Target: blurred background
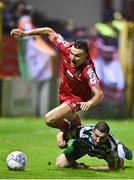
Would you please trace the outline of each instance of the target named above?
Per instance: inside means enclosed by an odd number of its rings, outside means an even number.
[[[86,113],[80,113],[83,118],[130,118],[134,118],[134,82],[133,84],[134,74],[134,0],[65,0],[10,0],[4,0],[0,2],[0,116],[42,116],[51,109],[58,105],[57,93],[57,89],[60,79],[60,57],[57,50],[46,37],[28,37],[24,39],[16,39],[10,36],[10,32],[12,28],[20,28],[24,30],[29,30],[34,28],[48,26],[54,28],[56,32],[60,33],[66,40],[71,41],[78,39],[88,39],[90,50],[90,54],[95,64],[97,73],[100,79],[104,93],[104,101],[99,105],[97,107]]]

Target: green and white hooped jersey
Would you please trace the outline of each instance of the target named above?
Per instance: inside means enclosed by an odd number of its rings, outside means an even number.
[[[110,163],[111,162],[116,161],[118,157],[117,144],[118,146],[118,140],[117,140],[113,137],[111,133],[109,135],[105,143],[104,143],[100,145],[95,145],[92,140],[92,136],[94,128],[94,125],[86,125],[80,129],[79,134],[79,142],[82,146],[88,155],[93,156],[91,157],[96,157],[100,159],[103,159]]]

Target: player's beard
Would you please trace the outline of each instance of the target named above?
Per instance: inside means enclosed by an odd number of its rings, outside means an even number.
[[[71,66],[75,68],[78,66],[78,62],[75,60],[71,60]]]

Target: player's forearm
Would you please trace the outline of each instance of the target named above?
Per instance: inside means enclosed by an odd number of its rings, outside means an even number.
[[[33,29],[28,31],[23,32],[25,33],[25,36],[29,36],[38,35],[45,35],[49,37],[56,35],[56,33],[53,29],[46,27],[42,28]]]
[[[52,42],[53,38],[57,36],[57,34],[53,29],[46,27],[42,28],[39,28],[27,31],[24,31],[20,29],[12,29],[10,33],[10,35],[17,37],[22,37],[38,35],[44,35],[48,37]]]
[[[80,107],[81,111],[86,111],[95,106],[101,102],[103,98],[103,93],[100,89],[99,92],[97,89],[97,92],[93,91],[95,92],[94,95],[89,101],[85,102],[80,102]]]
[[[87,168],[90,170],[101,171],[105,171],[112,170],[108,167],[110,166],[98,166],[94,167],[90,166]]]
[[[79,163],[77,162],[74,164],[75,168],[82,169],[86,169],[98,171],[106,171],[111,170],[109,166],[89,166],[84,163]]]
[[[113,162],[113,165],[101,166],[96,166],[94,167],[90,166],[87,168],[91,170],[95,170],[98,171],[96,170],[100,171],[98,170],[103,171],[109,171],[107,170],[111,171],[109,170],[115,171],[113,170],[123,169],[124,167],[124,161],[121,161],[119,164],[117,160],[114,164]]]
[[[90,107],[93,107],[100,103],[103,99],[103,92],[101,90],[100,92],[94,95],[88,102],[90,105]]]

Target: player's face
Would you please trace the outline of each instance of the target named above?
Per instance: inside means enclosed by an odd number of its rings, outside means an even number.
[[[87,55],[84,51],[83,49],[78,49],[73,46],[71,47],[70,58],[71,62],[71,66],[75,68],[79,66],[84,63],[84,62],[86,59]]]
[[[95,145],[99,145],[105,142],[108,136],[108,134],[107,133],[103,133],[101,132],[97,129],[95,129],[93,133],[92,139]]]

